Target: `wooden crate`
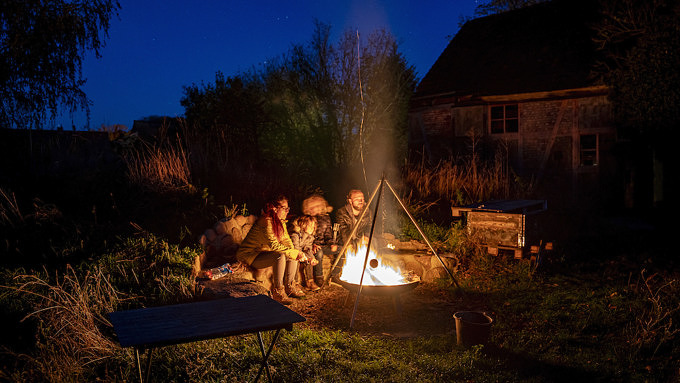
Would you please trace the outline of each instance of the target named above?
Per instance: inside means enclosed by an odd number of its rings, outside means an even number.
[[[470,211],[467,215],[467,227],[470,234],[481,239],[485,245],[501,248],[523,248],[525,239],[525,214],[517,214],[477,211]]]
[[[511,252],[518,259],[522,258],[524,253],[529,251],[532,246],[538,246],[544,234],[540,232],[540,213],[547,209],[547,203],[543,200],[501,200],[492,201],[461,207],[451,208],[454,216],[458,215],[464,218],[468,232],[480,241],[482,245],[487,247],[489,254],[497,255],[503,251]]]

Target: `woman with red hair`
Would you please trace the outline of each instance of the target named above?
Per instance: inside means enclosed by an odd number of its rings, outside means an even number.
[[[238,260],[256,269],[262,269],[273,266],[273,281],[272,298],[286,305],[292,303],[288,296],[296,297],[304,296],[304,291],[294,282],[299,262],[304,262],[308,259],[302,251],[295,249],[286,228],[286,219],[290,209],[286,196],[279,196],[273,201],[266,204],[262,215],[253,226],[239,247],[236,255]]]

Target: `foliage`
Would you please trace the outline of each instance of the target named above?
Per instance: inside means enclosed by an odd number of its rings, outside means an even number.
[[[268,119],[263,109],[263,94],[257,83],[249,83],[238,76],[225,78],[221,72],[216,72],[214,83],[186,86],[180,103],[185,109],[185,115],[189,125],[183,130],[187,143],[196,163],[200,163],[206,168],[209,164],[211,168],[223,169],[239,161],[257,161],[259,157],[259,133]]]
[[[418,225],[431,243],[436,243],[440,244],[446,241],[449,231],[445,228],[433,223],[422,220],[417,220]],[[412,239],[422,241],[423,239],[416,227],[408,217],[402,216],[402,227],[401,234],[403,239],[410,240]]]
[[[0,9],[0,125],[21,128],[40,127],[49,114],[54,119],[62,106],[72,113],[79,109],[85,110],[89,114],[88,100],[82,88],[85,82],[82,78],[82,61],[85,53],[92,50],[98,58],[104,44],[100,31],[107,37],[111,17],[117,13],[120,6],[117,0],[106,0],[94,2],[80,0],[76,1],[54,0],[48,1],[28,0],[3,0]]]
[[[3,309],[13,316],[24,312],[22,321],[34,321],[36,333],[34,351],[29,355],[7,353],[21,366],[11,378],[15,381],[69,381],[90,380],[90,375],[95,374],[99,366],[124,363],[126,356],[112,338],[111,325],[106,317],[107,312],[153,304],[173,303],[191,297],[193,293],[193,280],[192,275],[194,259],[199,253],[198,249],[180,248],[147,233],[142,233],[135,238],[127,238],[117,250],[103,256],[93,264],[83,263],[75,267],[67,266],[61,277],[58,271],[53,274],[46,272],[27,274],[5,272],[2,276],[4,288],[0,297]]]
[[[110,253],[104,254],[98,262],[106,271],[110,281],[116,288],[120,292],[137,298],[138,302],[149,302],[164,303],[175,302],[193,295],[193,275],[195,259],[201,252],[199,246],[181,248],[177,245],[171,244],[148,232],[140,231],[136,236],[126,238]]]
[[[299,177],[313,179],[325,176],[336,169],[356,164],[363,159],[364,152],[369,146],[373,154],[383,160],[378,138],[395,137],[399,146],[405,146],[407,104],[415,85],[414,69],[406,64],[393,37],[384,31],[375,32],[367,37],[365,47],[359,48],[359,36],[347,32],[337,45],[330,44],[330,27],[318,22],[312,38],[307,45],[294,45],[287,54],[269,60],[264,68],[226,79],[218,72],[215,84],[185,86],[181,102],[185,109],[191,139],[188,145],[198,144],[191,154],[202,148],[203,152],[215,158],[219,168],[234,165],[235,161],[258,161],[253,165],[286,169]],[[198,131],[206,137],[203,145],[197,141]]]
[[[4,242],[0,245],[1,262],[6,265],[11,264],[30,264],[51,263],[56,260],[66,260],[73,259],[83,254],[85,246],[81,237],[83,233],[79,224],[65,217],[60,209],[54,204],[45,202],[35,197],[29,207],[18,202],[14,192],[0,188],[0,233]]]
[[[680,328],[672,323],[679,321],[680,313],[680,303],[676,299],[678,292],[678,280],[657,273],[647,276],[644,268],[640,273],[640,278],[635,286],[635,291],[646,298],[647,303],[634,323],[626,329],[630,332],[629,337],[633,339],[632,348],[635,357],[643,353],[654,357],[660,350],[671,346],[674,340],[680,338]]]
[[[66,381],[81,378],[88,370],[88,365],[113,356],[116,348],[115,343],[100,327],[110,325],[104,314],[114,310],[119,299],[118,295],[101,268],[95,267],[83,275],[78,275],[74,269],[68,267],[62,278],[56,272],[53,279],[44,274],[20,275],[13,278],[10,293],[16,298],[32,302],[31,312],[21,320],[37,319],[37,342],[34,354],[21,357],[17,355],[23,366],[23,371],[13,378],[19,381]]]
[[[611,88],[609,97],[613,105],[613,114],[617,124],[623,127],[621,134],[628,138],[638,137],[651,138],[655,137],[660,141],[669,136],[680,120],[680,76],[677,70],[680,65],[680,3],[674,0],[658,0],[641,2],[632,0],[618,1],[602,0],[602,21],[594,27],[596,32],[595,42],[603,55],[595,73]]]
[[[546,1],[547,0],[491,0],[486,2],[478,3],[475,10],[475,15],[479,17],[496,14],[521,8]]]

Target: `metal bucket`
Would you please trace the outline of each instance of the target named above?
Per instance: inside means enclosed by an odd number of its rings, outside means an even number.
[[[472,311],[463,311],[454,313],[456,328],[457,344],[467,347],[478,344],[486,345],[489,338],[491,326],[493,322],[493,319],[485,313]]]

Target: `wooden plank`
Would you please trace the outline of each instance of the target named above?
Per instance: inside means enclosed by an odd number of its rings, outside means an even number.
[[[283,305],[264,295],[259,295],[241,298],[231,298],[114,312],[108,314],[120,343],[122,347],[147,347],[177,344],[195,341],[285,328],[292,329],[292,324],[305,321],[306,319]]]
[[[518,199],[516,200],[492,200],[481,203],[477,203],[462,207],[452,207],[452,215],[460,214],[461,212],[478,211],[482,211],[502,213],[524,213],[541,212],[547,210],[547,200],[532,200]]]

